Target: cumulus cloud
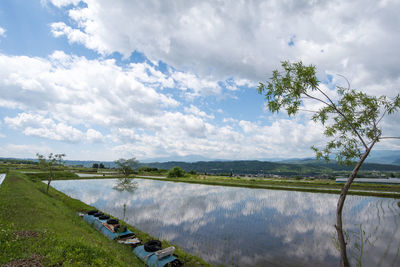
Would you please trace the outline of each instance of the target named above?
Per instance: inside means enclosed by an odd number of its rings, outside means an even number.
[[[54,6],[58,7],[62,7],[70,5],[77,5],[82,0],[41,0],[42,5],[43,4],[48,4],[46,3],[51,2]]]
[[[222,88],[219,85],[216,81],[209,80],[205,79],[200,79],[195,75],[190,73],[186,73],[178,72],[179,73],[174,73],[172,77],[177,82],[177,86],[180,90],[187,91],[188,91],[190,88],[192,92],[188,92],[189,97],[190,96],[197,96],[201,92],[204,94],[210,94],[214,93],[218,94],[220,93]]]
[[[345,74],[354,87],[362,89],[369,93],[393,95],[400,91],[399,65],[395,62],[400,39],[397,34],[399,23],[395,11],[399,4],[395,1],[330,1],[254,1],[250,3],[237,1],[177,1],[173,3],[153,1],[42,0],[42,3],[65,11],[69,19],[52,23],[49,27],[54,37],[67,39],[71,43],[80,44],[101,54],[96,60],[56,51],[46,58],[38,57],[0,55],[0,107],[16,111],[4,119],[4,125],[30,136],[68,142],[103,143],[107,147],[109,156],[133,154],[139,158],[197,154],[212,158],[246,159],[251,158],[312,156],[309,146],[322,143],[322,126],[303,120],[310,118],[310,112],[302,112],[296,120],[265,114],[262,121],[239,118],[229,114],[229,105],[219,108],[212,107],[212,100],[238,96],[250,87],[251,90],[285,59],[301,59],[307,63],[316,64],[320,71],[318,75],[324,81],[327,74],[332,75],[332,82],[320,85],[330,97],[337,98],[332,85],[345,82],[336,73]],[[394,122],[400,120],[399,116],[393,116],[390,121],[381,122],[391,135],[398,130]],[[133,51],[141,52],[149,60],[133,64],[127,60]],[[308,100],[302,110],[317,110],[321,105]],[[125,57],[121,62],[108,56],[117,51]],[[386,142],[385,148],[393,147],[393,143]]]
[[[22,130],[24,134],[30,136],[34,136],[60,141],[76,142],[80,141],[84,137],[83,133],[79,130],[71,126],[67,125],[63,123],[55,123],[52,119],[46,118],[40,115],[36,115],[27,113],[20,113],[15,118],[5,117],[4,121],[12,128]]]
[[[3,36],[4,38],[6,30],[4,28],[0,27],[0,36],[1,38]]]
[[[4,118],[5,125],[30,136],[73,143],[84,142],[97,143],[106,142],[109,157],[134,155],[138,158],[147,158],[174,155],[182,156],[199,153],[210,158],[230,158],[234,159],[259,158],[274,156],[292,156],[304,153],[300,148],[308,149],[318,136],[313,125],[298,126],[296,122],[286,121],[277,122],[269,126],[262,126],[255,122],[226,119],[222,123],[217,123],[214,114],[206,112],[193,104],[183,106],[176,98],[169,94],[164,93],[165,88],[177,87],[177,91],[181,91],[176,78],[180,72],[173,70],[163,73],[150,63],[142,63],[128,64],[123,67],[118,66],[113,59],[99,59],[91,60],[57,51],[46,58],[19,56],[8,56],[0,54],[0,83],[1,87],[0,106],[5,108],[24,110],[17,115]],[[107,133],[98,129],[108,129]],[[281,149],[282,144],[287,148]],[[297,150],[291,151],[294,146]]]
[[[369,91],[380,92],[379,85],[385,84],[388,91],[398,90],[399,80],[399,66],[396,61],[397,49],[400,45],[400,39],[397,34],[400,24],[397,13],[400,3],[396,1],[325,1],[254,1],[250,3],[237,1],[175,1],[175,3],[154,1],[101,1],[84,0],[85,5],[66,8],[73,23],[56,22],[51,26],[54,36],[66,36],[70,42],[79,43],[102,54],[119,52],[127,57],[135,50],[140,51],[153,60],[161,60],[177,68],[191,70],[204,76],[214,75],[225,79],[231,77],[248,79],[256,83],[264,78],[284,59],[301,59],[308,63],[316,64],[323,72],[341,73],[349,77],[355,87],[367,87]],[[67,2],[74,5],[77,1],[52,1],[57,6],[65,6]],[[212,90],[214,84],[208,84]],[[183,80],[191,79],[186,76]]]
[[[101,132],[98,131],[93,129],[88,129],[86,133],[86,137],[89,142],[96,143],[100,143],[104,141],[104,137]]]
[[[43,143],[38,145],[28,144],[13,144],[9,143],[2,146],[0,146],[0,156],[3,157],[27,158],[27,155],[32,155],[32,157],[38,153],[42,154],[55,153],[59,153],[54,151],[55,150]]]
[[[135,66],[123,70],[115,64],[114,60],[88,60],[83,57],[69,56],[58,50],[47,59],[22,56],[17,57],[0,55],[0,62],[1,68],[0,72],[2,92],[0,104],[4,107],[13,108],[18,108],[29,111],[49,112],[57,119],[72,123],[109,125],[114,124],[123,124],[127,121],[121,115],[122,110],[130,123],[140,123],[147,116],[160,113],[162,108],[176,107],[180,103],[171,97],[160,93],[155,88],[146,86],[135,78]]]
[[[213,115],[209,115],[205,113],[206,112],[200,110],[200,109],[193,105],[188,106],[190,107],[186,107],[184,108],[185,112],[190,113],[191,113],[200,117],[211,119],[214,119],[214,117]]]
[[[260,153],[269,153],[266,151],[279,151],[280,154],[285,157],[295,157],[303,155],[313,155],[310,152],[310,148],[312,144],[320,145],[323,141],[322,130],[323,132],[322,126],[311,121],[308,121],[304,123],[294,120],[281,119],[273,122],[272,125],[266,126],[253,122],[242,120],[238,123],[250,141],[248,149],[257,151]],[[248,154],[251,151],[247,151]]]

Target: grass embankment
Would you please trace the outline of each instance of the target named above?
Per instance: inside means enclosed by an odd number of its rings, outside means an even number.
[[[80,178],[77,174],[67,171],[54,171],[54,180],[65,179],[78,179]],[[49,175],[48,172],[30,172],[26,173],[23,173],[30,178],[34,179],[47,180]]]
[[[203,176],[189,176],[177,178],[163,178],[159,179],[155,178],[143,178],[146,179],[152,179],[166,181],[180,182],[213,185],[224,186],[245,187],[249,188],[272,189],[277,190],[296,191],[311,192],[324,193],[339,194],[343,185],[343,184],[330,180],[311,180],[303,179],[299,180],[293,179],[278,179],[270,178],[272,179],[250,178],[235,177],[213,176]],[[352,184],[349,193],[351,195],[373,196],[395,198],[400,198],[400,185],[372,184]]]
[[[45,191],[47,186],[36,177],[30,177],[14,171],[10,171],[0,187],[0,264],[17,263],[40,263],[46,266],[60,265],[71,266],[145,266],[133,253],[131,248],[109,240],[76,215],[78,211],[87,211],[93,208],[76,199],[72,199],[51,187],[48,195]],[[208,265],[201,260],[178,249],[175,254],[188,266]],[[154,238],[129,226],[128,228],[134,232],[144,242]],[[169,246],[168,242],[163,242],[163,246]]]

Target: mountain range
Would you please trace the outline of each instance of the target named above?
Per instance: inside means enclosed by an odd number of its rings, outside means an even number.
[[[230,174],[270,174],[293,175],[314,175],[329,174],[335,171],[350,171],[353,167],[340,165],[333,161],[327,163],[323,161],[318,161],[314,158],[271,159],[267,158],[260,160],[231,160],[211,159],[197,155],[168,158],[156,158],[140,161],[140,166],[144,166],[161,169],[170,169],[176,166],[180,167],[186,171],[195,171],[199,173]],[[361,170],[366,171],[379,171],[400,172],[400,151],[391,150],[389,151],[381,151],[373,151],[368,159],[363,165]],[[97,161],[65,160],[66,165],[78,165],[91,168],[94,163],[103,163],[107,169],[117,167],[113,161]],[[10,160],[31,161],[37,161],[37,159],[12,159]]]

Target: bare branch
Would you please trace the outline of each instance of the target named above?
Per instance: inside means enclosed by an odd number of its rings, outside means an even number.
[[[376,119],[374,119],[373,122],[373,127],[374,135],[376,138],[377,134],[377,126]]]
[[[304,109],[297,109],[300,111],[309,112],[313,113],[317,113],[317,111],[308,110]]]
[[[323,100],[316,97],[314,97],[304,92],[304,96],[305,95],[309,98],[316,100],[323,103],[328,106],[332,106],[330,104],[324,101]]]
[[[387,108],[377,122],[376,124],[377,126],[386,114],[387,112]]]
[[[335,106],[334,102],[333,102],[329,96],[319,88],[317,86],[317,90],[324,95],[333,106]]]
[[[343,75],[339,74],[336,74],[339,76],[343,78],[344,78],[347,83],[348,87],[348,90],[350,90],[351,86],[350,88],[350,83],[347,78]]]
[[[378,139],[400,139],[400,137],[381,137]]]

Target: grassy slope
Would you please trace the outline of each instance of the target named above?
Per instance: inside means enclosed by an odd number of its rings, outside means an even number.
[[[27,259],[35,255],[41,255],[45,266],[61,263],[67,266],[74,266],[78,265],[85,266],[93,265],[126,266],[143,266],[141,262],[133,256],[131,249],[110,241],[78,217],[74,208],[78,207],[86,208],[77,201],[62,201],[55,190],[51,190],[50,195],[44,193],[45,188],[44,184],[38,181],[34,182],[20,174],[10,171],[0,188],[0,224],[1,230],[0,241],[0,263],[6,263],[18,259]],[[38,237],[17,237],[23,231],[33,231],[38,233]]]
[[[74,173],[67,171],[55,171],[54,174],[54,180],[61,179],[75,179],[80,178],[79,176]],[[49,176],[47,172],[34,172],[30,173],[26,173],[24,174],[30,178],[38,178],[42,180],[47,180]]]
[[[77,211],[89,210],[93,208],[79,201],[71,198],[51,188],[49,194],[45,194],[45,186],[40,180],[15,172],[10,172],[7,176],[0,188],[0,265],[18,259],[28,259],[38,255],[46,266],[62,263],[67,266],[144,266],[142,262],[135,257],[130,248],[109,240],[77,216]],[[176,253],[188,266],[207,265],[199,259],[178,249]],[[130,227],[138,236],[141,240],[146,241],[152,238],[146,234]],[[38,237],[18,237],[23,231],[33,231],[38,233]],[[170,245],[164,242],[163,246]]]

